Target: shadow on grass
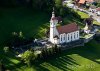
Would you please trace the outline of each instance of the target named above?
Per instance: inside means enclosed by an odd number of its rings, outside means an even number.
[[[66,70],[74,71],[72,70],[73,66],[71,65],[80,65],[76,63],[74,59],[73,59],[69,56],[68,55],[67,51],[63,51],[65,52],[61,52],[59,55],[59,53],[52,56],[47,57],[45,60],[39,60],[38,62],[34,63],[33,62],[34,66],[38,67],[38,71],[41,71],[41,67],[43,69],[44,67],[45,71],[57,71],[55,70],[62,71],[68,71]],[[70,66],[70,67],[69,68],[69,66]]]

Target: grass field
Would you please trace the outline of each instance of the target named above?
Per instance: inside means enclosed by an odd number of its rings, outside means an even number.
[[[10,69],[12,70],[10,71],[99,71],[100,69],[100,43],[99,45],[96,41],[92,40],[91,42],[87,44],[83,47],[78,47],[64,51],[60,53],[50,57],[46,60],[41,60],[34,63],[35,62],[33,62],[31,67],[28,67],[24,64],[19,61],[19,59],[15,58],[15,57],[11,52],[7,54],[4,54],[4,52],[2,52],[2,57],[4,58],[3,61],[7,68]],[[0,52],[1,54],[1,50]]]
[[[89,18],[89,15],[83,12],[77,11],[77,12],[81,17],[82,19]],[[94,19],[93,24],[100,25],[100,22],[98,22],[95,20]]]
[[[42,12],[36,12],[32,10],[23,8],[19,8],[15,9],[17,8],[13,9],[4,9],[0,8],[0,45],[2,41],[3,42],[7,40],[9,40],[9,38],[12,34],[12,32],[17,32],[17,33],[21,31],[23,32],[24,36],[29,37],[42,37],[44,30],[42,28],[46,29],[45,28],[45,27],[49,21],[50,19],[47,14],[46,14]]]

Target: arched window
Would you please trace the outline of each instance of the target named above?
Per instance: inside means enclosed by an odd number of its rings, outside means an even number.
[[[65,41],[65,33],[63,37],[64,39]]]
[[[75,32],[74,35],[74,40],[76,37],[75,36]]]
[[[60,35],[60,38],[62,42],[62,35]]]
[[[67,33],[67,38],[69,41],[69,35]]]

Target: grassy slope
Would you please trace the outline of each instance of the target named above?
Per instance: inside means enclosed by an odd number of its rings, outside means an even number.
[[[45,26],[43,25],[47,25],[46,24],[49,20],[48,14],[47,16],[45,13],[40,12],[38,13],[33,11],[29,9],[18,8],[16,9],[1,9],[0,7],[0,43],[6,40],[6,39],[10,40],[8,39],[12,34],[12,32],[17,32],[17,33],[21,31],[22,31],[25,36],[30,37],[37,37],[36,34],[38,34],[38,37],[40,37],[44,34],[41,35],[41,31],[42,33],[43,31],[44,30],[40,30]],[[40,31],[40,34],[37,33],[39,33]]]
[[[77,11],[77,13],[82,17],[80,18],[86,19],[84,18],[89,18],[89,15],[83,12]],[[93,24],[95,24],[100,25],[100,23],[95,20],[94,20]]]
[[[100,44],[97,44],[97,42],[93,40],[89,43],[88,42],[88,46],[86,43],[85,47],[81,47],[70,49],[61,53],[62,54],[57,54],[57,55],[45,61],[39,62],[36,64],[32,65],[32,67],[30,68],[25,67],[21,67],[21,68],[17,70],[21,71],[26,71],[30,70],[35,71],[33,70],[40,71],[57,71],[55,70],[60,71],[99,71],[100,69],[100,54],[99,56],[100,52],[99,53],[100,49]]]
[[[100,54],[99,56],[100,52],[99,53],[100,49],[100,43],[99,45],[96,41],[92,40],[91,42],[85,45],[85,47],[79,47],[67,50],[61,53],[51,57],[44,61],[40,61],[35,63],[32,63],[32,67],[29,68],[25,65],[21,63],[19,63],[21,62],[17,60],[19,59],[14,58],[14,56],[13,55],[9,53],[8,56],[9,54],[12,56],[10,56],[4,60],[6,62],[4,62],[8,68],[12,69],[12,71],[16,71],[14,70],[19,71],[58,71],[56,70],[61,71],[99,71],[100,69]],[[3,57],[5,56],[4,54]],[[12,68],[13,66],[13,70]],[[6,61],[7,60],[9,61]]]

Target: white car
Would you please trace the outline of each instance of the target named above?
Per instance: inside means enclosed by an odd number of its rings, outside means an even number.
[[[97,14],[97,16],[100,16],[100,11],[98,11]]]

